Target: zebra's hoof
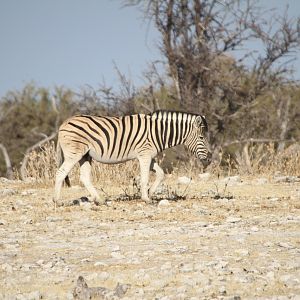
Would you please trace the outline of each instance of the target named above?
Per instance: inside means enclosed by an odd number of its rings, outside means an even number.
[[[63,207],[64,205],[64,203],[56,200],[52,199],[54,206],[55,209],[59,207]]]
[[[149,198],[143,199],[142,197],[142,201],[143,201],[147,204],[152,204],[152,200]]]

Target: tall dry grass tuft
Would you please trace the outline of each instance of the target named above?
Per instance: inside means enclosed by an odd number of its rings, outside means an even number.
[[[41,149],[30,152],[28,163],[26,169],[27,176],[34,178],[37,183],[41,183],[45,185],[53,185],[55,180],[55,175],[57,170],[56,155],[56,149],[55,144],[53,141],[44,145]],[[137,161],[130,161],[120,164],[104,164],[93,161],[92,166],[92,177],[94,182],[100,182],[104,187],[112,182],[122,185],[127,185],[135,176],[139,174],[139,167]],[[69,175],[72,184],[79,184],[79,163],[72,170]]]
[[[271,176],[277,173],[287,175],[300,176],[300,145],[296,144],[291,145],[284,150],[285,151],[278,152],[274,143],[268,143],[270,144],[252,145],[249,146],[247,152],[247,159],[242,155],[237,155],[234,157],[230,157],[227,159],[225,161],[226,168],[232,172],[241,175],[260,175]]]
[[[274,144],[266,144],[258,147],[254,145],[249,147],[249,158],[246,168],[242,160],[238,160],[234,157],[229,157],[223,160],[223,165],[211,166],[209,171],[215,174],[228,175],[256,175],[273,176],[277,171],[284,175],[289,175],[300,176],[300,146],[296,144],[289,147],[278,154]],[[92,164],[92,176],[95,183],[101,183],[104,189],[112,183],[116,184],[125,189],[139,173],[139,163],[135,160],[119,164],[105,164],[94,162]],[[32,152],[30,154],[26,170],[28,177],[34,178],[36,182],[45,185],[53,185],[57,168],[56,159],[56,151],[54,142],[49,142],[40,149]],[[179,176],[185,175],[191,177],[197,176],[200,172],[199,166],[195,166],[195,161],[190,159],[190,163],[181,164],[174,168],[173,174]],[[70,173],[71,184],[79,184],[79,165],[77,164]]]

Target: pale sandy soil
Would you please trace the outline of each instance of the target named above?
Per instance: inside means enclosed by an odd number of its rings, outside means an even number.
[[[219,181],[211,179],[207,183],[197,180],[188,187],[186,200],[172,201],[166,206],[144,204],[138,201],[113,201],[107,206],[95,207],[88,204],[77,206],[61,207],[54,211],[52,201],[52,188],[20,183],[0,182],[0,299],[72,299],[72,291],[79,275],[83,276],[90,286],[100,286],[113,289],[118,282],[132,285],[124,297],[128,299],[300,299],[300,183],[275,183],[271,180],[261,185],[251,179],[244,179],[242,183],[230,184],[224,193],[224,186]],[[64,189],[63,197],[68,200],[78,198],[86,194],[84,188]],[[169,178],[167,182],[169,189],[176,190],[180,195],[186,188],[172,183],[175,179]],[[115,189],[116,194],[120,191],[112,186],[106,187],[112,195]],[[221,199],[214,199],[217,184]]]

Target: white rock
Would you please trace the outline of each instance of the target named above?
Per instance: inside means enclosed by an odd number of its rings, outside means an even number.
[[[181,272],[188,273],[192,272],[194,269],[193,264],[183,264],[185,265],[181,268]]]
[[[202,221],[198,221],[200,222],[196,222],[192,224],[195,225],[197,227],[208,227],[210,224],[208,222]]]
[[[17,193],[17,191],[13,189],[6,188],[1,190],[0,191],[0,195],[3,196],[9,196],[13,195]]]
[[[1,265],[1,269],[5,272],[9,273],[13,273],[13,268],[10,264],[6,263],[5,263]]]
[[[208,181],[210,179],[211,175],[211,174],[207,172],[208,173],[203,173],[198,175],[198,178],[202,181]]]
[[[126,257],[119,252],[120,251],[114,251],[112,252],[111,253],[111,257],[118,259],[122,259]]]
[[[283,248],[290,249],[294,249],[295,247],[291,244],[287,242],[279,242],[278,245],[279,246]]]
[[[246,249],[236,249],[235,252],[236,253],[239,255],[244,256],[248,256],[249,255],[249,251]]]
[[[300,280],[294,276],[289,274],[285,275],[284,275],[280,277],[280,281],[282,282],[289,288],[299,287],[300,285]]]
[[[4,220],[0,220],[0,225],[6,225],[8,223]]]
[[[99,261],[97,262],[96,263],[95,261],[94,266],[98,267],[96,266],[100,266],[105,267],[109,265],[103,262]]]
[[[22,196],[34,195],[38,194],[36,192],[38,191],[34,189],[29,189],[27,190],[26,190],[22,192],[21,193]]]
[[[239,217],[228,217],[226,220],[227,223],[236,223],[241,221],[242,219]]]
[[[220,180],[220,182],[225,184],[232,185],[233,185],[237,183],[241,183],[241,180],[239,176],[237,174],[236,176],[231,176],[225,177],[225,178]]]
[[[47,216],[46,219],[47,222],[57,222],[63,220],[61,217],[55,216]]]
[[[277,197],[273,197],[268,200],[275,202],[280,200],[281,199]]]
[[[116,252],[116,251],[120,251],[120,246],[118,245],[114,245],[110,247],[111,251]]]
[[[221,295],[225,295],[226,293],[226,287],[225,286],[221,286],[219,289],[219,292]]]
[[[168,200],[164,199],[160,201],[159,201],[158,205],[159,207],[163,207],[170,206],[170,202]]]
[[[80,201],[80,206],[83,207],[83,208],[88,210],[92,208],[92,203],[90,202],[84,202]]]
[[[268,179],[263,177],[261,178],[257,178],[253,180],[252,181],[251,183],[255,185],[263,185],[268,183]]]
[[[102,272],[100,273],[99,273],[97,277],[101,283],[102,282],[108,280],[110,278],[110,274],[107,272]]]
[[[187,185],[191,183],[192,181],[192,179],[188,177],[184,176],[180,177],[178,177],[177,182],[178,184]]]
[[[275,273],[273,271],[269,271],[266,275],[266,277],[269,281],[273,281],[275,277]]]
[[[291,183],[300,182],[300,178],[296,176],[274,176],[274,182],[277,183],[282,183],[286,182]]]
[[[42,296],[39,291],[33,291],[33,292],[22,294],[18,294],[15,299],[18,300],[37,300],[42,299]]]

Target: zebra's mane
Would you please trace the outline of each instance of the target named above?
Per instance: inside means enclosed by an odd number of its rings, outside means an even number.
[[[178,115],[185,115],[200,116],[202,120],[205,130],[206,131],[208,131],[208,125],[205,117],[199,114],[186,112],[181,111],[163,110],[157,110],[149,114],[149,116],[159,116],[159,115],[168,117],[173,115],[174,113]]]

